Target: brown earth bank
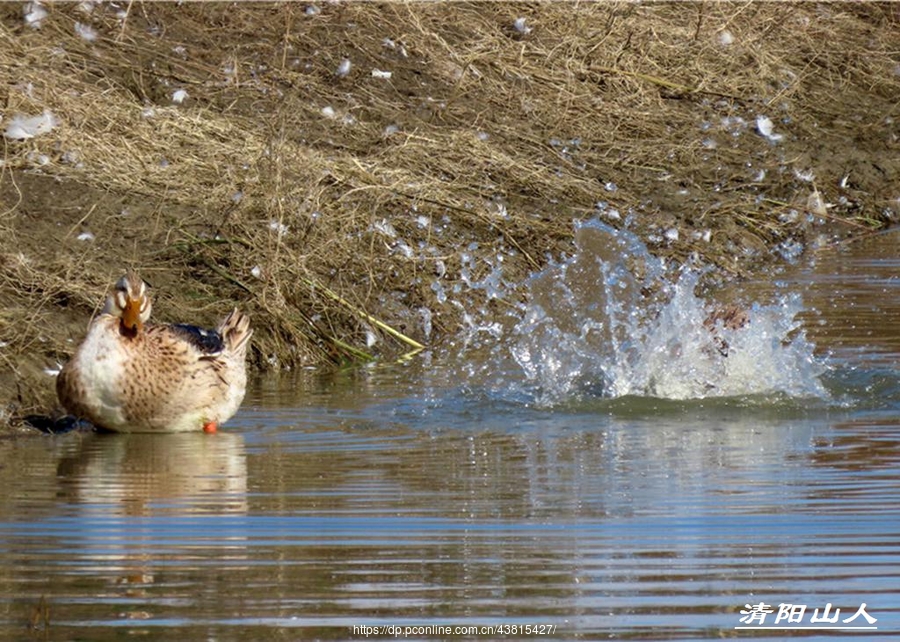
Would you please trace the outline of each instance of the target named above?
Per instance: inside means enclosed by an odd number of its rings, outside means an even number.
[[[5,132],[0,192],[0,417],[9,424],[27,412],[55,409],[52,372],[68,358],[109,287],[126,268],[137,268],[154,289],[156,319],[212,325],[235,303],[250,312],[256,326],[251,361],[260,370],[381,358],[408,350],[411,340],[434,346],[461,329],[462,311],[484,303],[484,294],[465,287],[502,264],[503,278],[521,298],[525,277],[570,249],[574,222],[595,217],[636,232],[655,253],[681,263],[692,256],[714,267],[714,282],[743,276],[799,251],[809,252],[889,225],[900,213],[900,5],[872,3],[201,3],[84,2],[46,5],[8,3],[0,6],[0,71],[4,96],[0,126]],[[22,117],[42,116],[46,126],[32,138],[15,138]],[[483,314],[503,313],[514,300],[492,302]]]

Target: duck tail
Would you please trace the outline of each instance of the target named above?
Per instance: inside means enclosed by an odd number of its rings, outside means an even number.
[[[224,340],[227,352],[234,354],[243,354],[254,331],[250,327],[250,318],[235,308],[219,325],[217,330]]]

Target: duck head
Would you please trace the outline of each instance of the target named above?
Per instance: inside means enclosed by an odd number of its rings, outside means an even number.
[[[119,279],[108,296],[103,312],[119,318],[121,334],[134,337],[141,332],[151,313],[151,301],[147,292],[147,285],[134,271],[130,271]]]

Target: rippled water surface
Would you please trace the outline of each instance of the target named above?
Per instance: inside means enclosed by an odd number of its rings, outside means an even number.
[[[641,394],[606,395],[585,387],[548,405],[542,393],[547,377],[519,386],[510,363],[485,361],[470,370],[434,355],[339,374],[308,373],[256,382],[238,416],[217,435],[65,435],[2,442],[0,509],[0,634],[8,639],[89,640],[138,639],[219,640],[363,638],[362,626],[435,626],[548,625],[544,639],[585,638],[682,639],[900,637],[900,264],[896,233],[820,254],[814,264],[777,275],[786,290],[802,293],[806,339],[814,346],[823,394],[806,398],[780,394],[667,399]],[[772,607],[763,624],[775,626],[779,605],[807,605],[801,623],[776,622],[794,629],[745,631],[741,611],[761,603]],[[809,621],[828,604],[841,612],[834,624]],[[823,626],[871,626],[877,629],[824,632]],[[453,637],[414,629],[414,640]],[[846,624],[864,602],[872,625],[862,615]]]

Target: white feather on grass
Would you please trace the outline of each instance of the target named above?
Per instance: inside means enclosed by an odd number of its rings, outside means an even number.
[[[513,28],[519,33],[523,35],[529,34],[533,29],[526,24],[526,17],[519,17],[514,20],[513,24]]]
[[[774,125],[770,118],[763,115],[759,115],[756,120],[757,129],[760,134],[771,142],[778,142],[783,139],[783,135],[774,133]]]
[[[48,11],[38,2],[30,2],[25,5],[23,13],[25,24],[35,29],[40,28],[44,19],[48,16]]]
[[[74,28],[77,34],[83,39],[89,42],[93,42],[97,39],[98,35],[97,31],[89,25],[78,22],[75,22]]]
[[[336,76],[341,77],[346,77],[350,72],[352,67],[352,63],[349,59],[345,58],[340,63],[335,73]]]
[[[49,110],[45,110],[42,114],[34,116],[26,116],[19,114],[14,115],[9,122],[4,134],[7,139],[14,140],[26,140],[49,132],[59,124],[54,114]]]

